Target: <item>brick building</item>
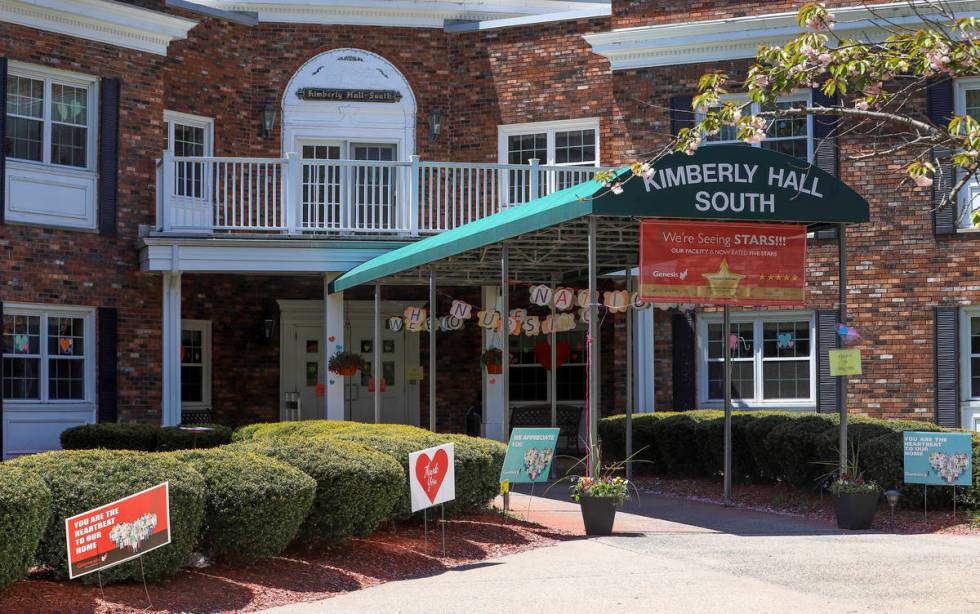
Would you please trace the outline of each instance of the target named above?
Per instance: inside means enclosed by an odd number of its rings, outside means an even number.
[[[59,432],[68,426],[97,421],[143,421],[167,424],[206,419],[226,423],[321,417],[369,420],[373,415],[369,377],[337,378],[325,370],[326,360],[341,347],[372,357],[373,295],[370,287],[328,296],[328,282],[358,264],[402,245],[589,178],[597,171],[653,153],[690,119],[690,97],[701,73],[720,69],[736,76],[745,70],[759,43],[787,40],[796,31],[793,2],[532,0],[528,2],[253,2],[249,0],[88,0],[54,3],[12,0],[0,6],[0,143],[0,293],[3,338],[2,443],[3,457],[56,447]],[[871,222],[848,230],[850,324],[865,336],[864,375],[850,379],[847,404],[855,414],[940,420],[944,424],[980,429],[980,352],[980,283],[970,264],[979,261],[973,233],[951,212],[932,213],[933,192],[900,185],[901,156],[848,163],[866,144],[858,133],[825,142],[812,118],[787,123],[762,144],[812,160],[856,189],[872,203]],[[736,312],[734,321],[745,348],[735,363],[738,406],[831,411],[837,401],[820,368],[820,348],[836,340],[837,238],[824,232],[809,241],[805,310]],[[631,350],[636,358],[635,398],[638,411],[720,406],[720,387],[707,339],[722,335],[716,313],[658,308],[633,314],[637,336],[633,349],[624,345],[625,316],[607,319],[602,329],[603,413],[620,412],[627,398],[622,364]],[[439,430],[462,430],[467,410],[480,407],[487,435],[499,437],[503,401],[478,361],[487,335],[471,326],[437,336]],[[383,335],[384,421],[427,424],[428,334],[386,330]],[[511,401],[514,406],[550,403],[550,392],[532,340],[512,341]],[[920,102],[922,113],[938,121],[952,113],[980,113],[980,79],[935,84]],[[575,407],[584,403],[582,327],[567,334],[568,361],[558,369],[558,402]],[[493,306],[498,288],[442,287],[436,312],[446,313],[452,299]],[[384,286],[385,314],[428,303],[425,287]],[[871,28],[860,2],[838,1],[840,28]],[[767,355],[767,339],[787,331],[795,337],[796,355],[776,362]],[[980,2],[952,2],[964,15],[980,10]],[[912,18],[906,7],[882,8],[892,17]]]

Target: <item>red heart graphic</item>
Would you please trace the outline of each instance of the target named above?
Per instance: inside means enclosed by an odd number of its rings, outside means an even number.
[[[448,455],[444,449],[438,449],[431,459],[425,454],[420,454],[416,461],[415,470],[417,480],[422,487],[430,501],[433,502],[437,495],[448,470]]]
[[[550,370],[551,364],[550,343],[542,340],[537,343],[534,348],[535,359],[546,370]],[[557,367],[560,367],[567,362],[571,351],[569,344],[564,341],[558,341],[555,346]]]
[[[334,342],[335,340],[335,336],[329,336],[328,339],[329,342]]]

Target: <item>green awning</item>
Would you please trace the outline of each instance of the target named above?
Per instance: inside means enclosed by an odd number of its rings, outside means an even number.
[[[834,176],[799,159],[762,148],[733,145],[703,147],[693,156],[677,153],[663,157],[645,177],[632,175],[628,168],[616,171],[614,181],[622,181],[623,193],[613,194],[600,182],[593,180],[549,195],[425,239],[369,260],[333,281],[331,293],[388,278],[406,282],[406,274],[440,262],[451,280],[477,282],[490,279],[495,266],[492,255],[503,241],[514,241],[519,253],[513,269],[541,277],[549,272],[566,274],[571,270],[584,267],[582,229],[588,216],[600,216],[599,265],[605,269],[635,265],[638,248],[638,220],[645,218],[658,218],[801,223],[814,227],[865,222],[870,218],[867,201]],[[466,278],[463,269],[473,274]]]

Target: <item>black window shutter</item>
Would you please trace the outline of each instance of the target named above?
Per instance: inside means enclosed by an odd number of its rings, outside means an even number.
[[[935,399],[936,421],[941,427],[959,427],[958,329],[958,307],[937,307],[935,311]]]
[[[99,164],[98,203],[99,234],[115,237],[117,231],[117,200],[119,153],[119,120],[120,80],[116,78],[102,78],[100,90],[100,112],[98,166]]]
[[[670,98],[670,112],[671,130],[672,134],[676,136],[682,128],[693,128],[695,124],[695,119],[692,107],[693,96],[689,95],[678,95]]]
[[[839,172],[839,157],[836,131],[838,123],[838,117],[829,115],[813,116],[813,164],[836,178]],[[836,104],[836,100],[824,94],[820,88],[812,88],[811,100],[814,106],[830,106]],[[832,239],[838,237],[838,228],[834,227],[815,231],[814,236],[818,239]]]
[[[930,121],[939,126],[946,126],[954,114],[954,100],[953,83],[951,78],[931,81],[927,87],[927,111]],[[933,150],[933,158],[937,168],[934,178],[932,203],[935,209],[949,193],[954,183],[954,171],[950,156],[952,152],[946,147],[938,147]],[[955,202],[933,212],[933,224],[934,234],[939,235],[953,234],[957,231],[956,209]]]
[[[6,192],[5,187],[5,161],[6,109],[7,59],[4,57],[0,57],[0,224],[5,224],[5,196]]]
[[[830,375],[829,350],[838,348],[839,339],[837,328],[839,321],[839,310],[818,310],[816,314],[817,366],[817,412],[822,413],[833,413],[838,411],[838,391],[837,378]]]
[[[118,312],[116,308],[99,307],[97,311],[97,326],[98,332],[97,353],[98,359],[97,366],[98,422],[117,422],[118,412],[117,368],[118,352]]]
[[[673,411],[686,411],[696,408],[696,340],[693,316],[689,317],[683,314],[674,314],[672,318],[672,367]]]
[[[3,431],[4,420],[3,411],[3,395],[1,390],[0,393],[0,462],[2,462],[5,457],[5,451],[3,447],[3,440],[4,442]],[[3,302],[0,301],[0,339],[3,339],[4,329]],[[3,372],[3,363],[2,352],[0,352],[0,376]],[[5,85],[5,78],[3,81]],[[1,61],[4,58],[0,58]]]

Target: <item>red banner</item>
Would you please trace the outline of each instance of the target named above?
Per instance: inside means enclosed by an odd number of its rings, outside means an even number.
[[[69,577],[74,578],[122,563],[170,543],[169,488],[166,482],[100,507],[66,519],[65,524],[69,566]]]
[[[645,220],[641,224],[640,269],[640,294],[642,299],[653,302],[744,305],[799,306],[804,304],[805,280],[806,226],[800,225],[746,223]]]

